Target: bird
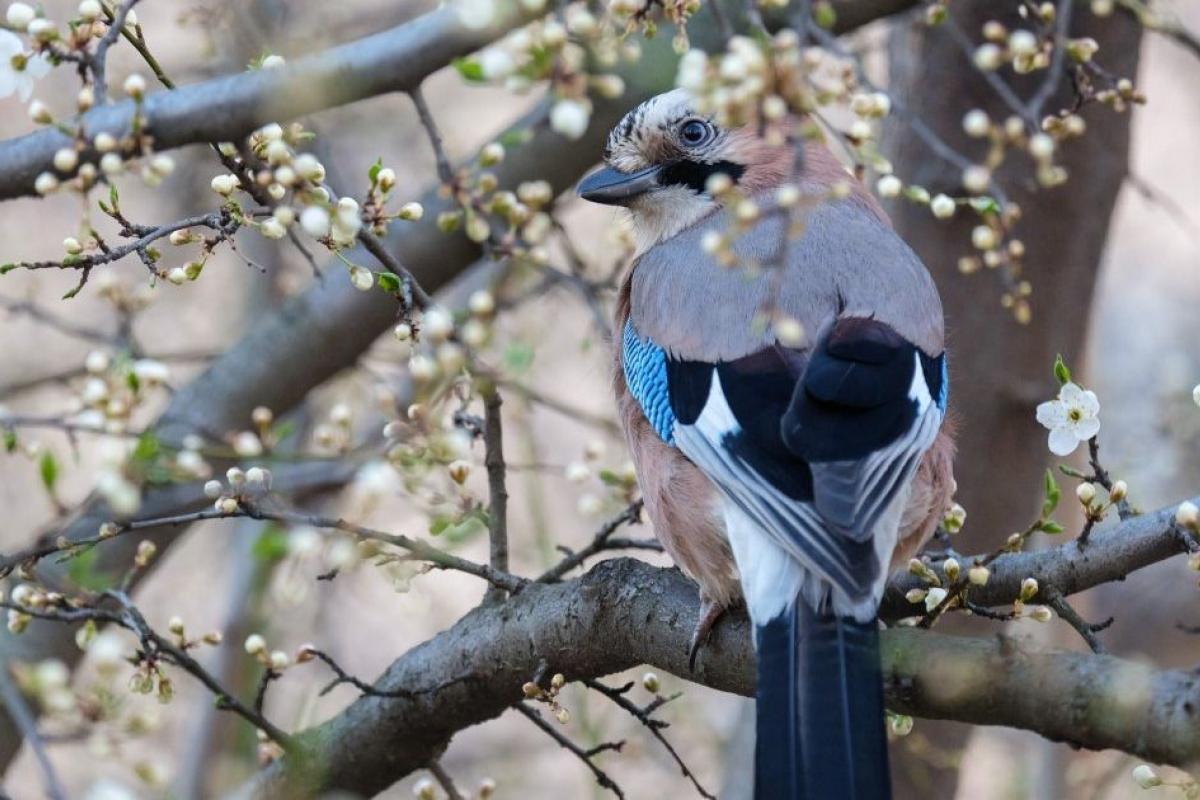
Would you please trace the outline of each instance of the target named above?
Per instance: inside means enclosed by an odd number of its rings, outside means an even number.
[[[889,571],[913,556],[934,531],[953,498],[953,427],[946,415],[949,385],[942,305],[929,271],[897,233],[873,196],[815,138],[771,135],[764,125],[723,125],[686,90],[677,89],[648,99],[627,113],[608,135],[601,166],[576,188],[583,200],[626,208],[636,248],[617,297],[613,338],[613,383],[619,413],[648,515],[667,553],[699,586],[701,609],[689,650],[691,669],[710,631],[728,607],[744,601],[753,626],[757,668],[754,792],[757,800],[829,798],[863,800],[891,797],[877,615]]]

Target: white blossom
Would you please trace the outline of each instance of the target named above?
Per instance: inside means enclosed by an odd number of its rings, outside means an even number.
[[[974,138],[981,138],[987,135],[991,125],[990,120],[986,112],[980,109],[972,109],[963,117],[963,129],[970,136]]]
[[[1036,410],[1036,420],[1050,431],[1048,445],[1051,452],[1059,456],[1066,456],[1074,452],[1079,443],[1096,435],[1100,428],[1098,413],[1100,408],[1096,393],[1069,382],[1063,385],[1056,400],[1041,403]]]
[[[953,216],[955,212],[956,205],[954,200],[945,194],[937,194],[930,202],[930,209],[934,216],[939,219],[946,219]]]
[[[9,5],[6,12],[6,22],[12,27],[17,30],[22,31],[26,30],[31,22],[36,18],[36,13],[33,7],[23,2],[14,2]]]
[[[1149,765],[1141,764],[1133,769],[1131,776],[1135,783],[1142,789],[1150,789],[1162,785],[1163,781]]]
[[[487,27],[494,21],[495,13],[495,0],[459,0],[456,7],[460,22],[466,27],[474,30],[478,30]]]
[[[570,139],[580,139],[586,131],[590,118],[591,111],[589,105],[579,100],[563,99],[555,103],[551,110],[550,117],[551,127],[557,132]]]
[[[319,239],[329,235],[331,222],[329,213],[323,208],[319,206],[309,206],[300,214],[300,225],[311,237]]]
[[[876,186],[878,192],[882,197],[891,198],[898,196],[902,188],[902,181],[893,175],[886,175],[879,179]]]
[[[27,55],[21,38],[8,30],[0,30],[0,100],[15,93],[22,102],[26,102],[31,98],[35,82],[46,75],[52,67],[48,59],[41,54]]]
[[[512,74],[516,69],[516,63],[511,54],[505,49],[501,47],[489,47],[482,51],[478,57],[479,65],[484,78],[490,80],[501,80]]]

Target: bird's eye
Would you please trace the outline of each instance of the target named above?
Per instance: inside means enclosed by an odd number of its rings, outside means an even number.
[[[681,127],[679,133],[681,140],[686,144],[690,146],[695,146],[706,143],[713,135],[712,127],[704,121],[692,119],[686,122]]]

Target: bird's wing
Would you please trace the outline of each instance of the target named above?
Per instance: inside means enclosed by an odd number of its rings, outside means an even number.
[[[660,434],[696,463],[746,517],[815,578],[804,588],[813,603],[821,602],[820,593],[832,589],[835,602],[857,616],[871,613],[894,541],[895,523],[885,540],[873,538],[884,514],[890,511],[937,432],[942,418],[943,357],[930,358],[883,323],[858,317],[839,320],[808,354],[775,345],[735,360],[715,363],[674,358],[627,324],[624,334],[624,365],[629,387]]]

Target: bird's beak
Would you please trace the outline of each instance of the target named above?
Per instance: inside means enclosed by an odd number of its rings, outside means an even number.
[[[603,168],[585,178],[579,185],[577,191],[580,197],[591,202],[612,205],[627,205],[636,198],[660,186],[658,179],[662,167],[654,166],[636,172],[624,173],[609,167]]]

